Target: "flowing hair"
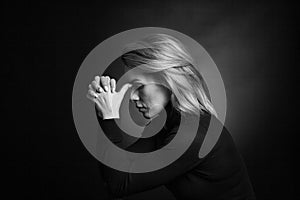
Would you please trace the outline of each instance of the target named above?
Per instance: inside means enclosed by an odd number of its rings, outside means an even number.
[[[154,73],[159,72],[166,82],[169,88],[174,95],[171,96],[172,105],[179,111],[184,113],[195,114],[202,113],[206,111],[216,116],[218,116],[204,89],[205,85],[204,80],[202,76],[195,67],[193,59],[182,43],[177,39],[169,35],[163,34],[152,34],[138,42],[130,44],[125,48],[125,52],[121,58],[123,62],[127,67],[132,68],[143,65],[143,69]]]

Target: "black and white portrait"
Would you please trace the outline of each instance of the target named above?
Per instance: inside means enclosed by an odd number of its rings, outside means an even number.
[[[4,62],[1,68],[3,129],[2,134],[4,161],[4,199],[100,199],[147,200],[206,199],[210,200],[225,199],[296,199],[296,186],[295,169],[297,133],[295,103],[297,90],[294,76],[298,65],[297,57],[298,49],[296,28],[298,24],[297,6],[291,2],[271,1],[140,1],[50,2],[8,1],[3,3]]]

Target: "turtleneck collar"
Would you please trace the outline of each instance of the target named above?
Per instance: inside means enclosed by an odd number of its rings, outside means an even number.
[[[180,123],[181,115],[179,111],[174,108],[171,101],[169,101],[167,105],[165,107],[167,113],[167,117],[164,127],[166,130],[170,130],[171,129],[177,125],[181,124]]]
[[[167,117],[166,122],[164,126],[164,127],[166,130],[170,130],[177,126],[179,126],[181,119],[181,115],[180,111],[179,111],[175,108],[173,106],[170,100],[169,102],[165,108],[167,113]],[[203,110],[203,114],[202,112],[200,116],[201,121],[200,123],[205,127],[207,127],[208,126],[210,121],[211,115],[208,111]]]

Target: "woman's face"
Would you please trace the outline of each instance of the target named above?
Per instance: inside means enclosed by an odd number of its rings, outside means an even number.
[[[135,102],[137,109],[142,113],[145,118],[150,119],[156,117],[164,108],[170,99],[170,92],[164,85],[163,81],[157,74],[155,75],[152,73],[146,73],[141,70],[131,70],[128,76],[129,82],[133,84],[133,86],[131,89],[130,99]]]

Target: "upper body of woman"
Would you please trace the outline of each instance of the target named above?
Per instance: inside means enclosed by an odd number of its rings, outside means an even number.
[[[209,153],[203,157],[199,158],[199,152],[211,121],[220,123],[212,104],[206,94],[205,84],[201,75],[194,66],[193,60],[182,44],[176,38],[163,34],[156,34],[148,37],[132,46],[122,57],[127,70],[127,79],[129,83],[125,84],[119,92],[115,91],[116,81],[107,76],[96,77],[90,86],[88,97],[96,103],[96,110],[99,122],[107,137],[116,145],[130,152],[143,153],[156,151],[167,145],[174,139],[183,120],[191,116],[198,116],[200,120],[196,135],[191,144],[179,158],[164,168],[149,172],[139,173],[122,172],[99,163],[100,169],[107,186],[108,190],[113,197],[123,197],[164,185],[172,192],[177,199],[256,199],[243,161],[235,146],[232,138],[224,125],[217,142]],[[120,119],[119,108],[125,93],[129,88],[131,89],[130,98],[145,119],[149,120],[148,125],[158,120],[161,113],[165,109],[167,116],[165,124],[159,132],[151,137],[141,138],[136,138],[123,132],[114,121]],[[187,137],[189,132],[184,133]]]

